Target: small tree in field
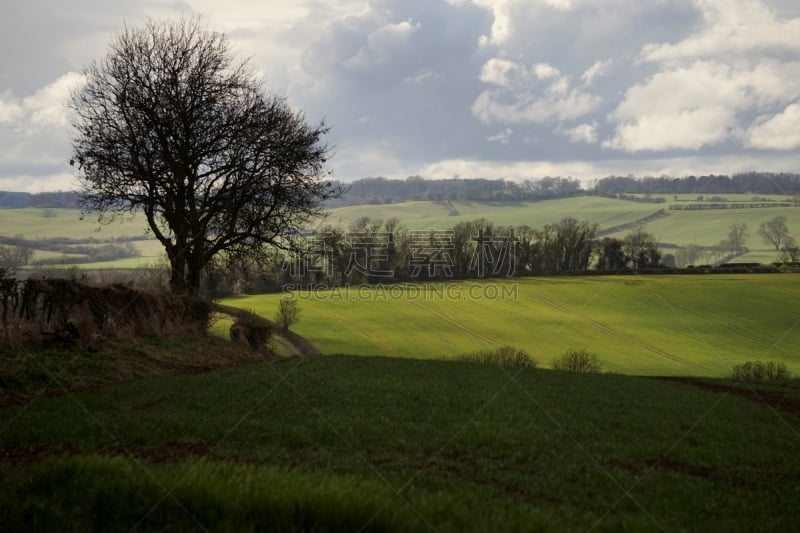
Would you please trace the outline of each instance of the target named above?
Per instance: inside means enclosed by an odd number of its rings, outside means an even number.
[[[265,94],[262,84],[245,62],[235,62],[226,36],[206,30],[194,18],[173,23],[150,21],[142,28],[127,28],[111,42],[109,55],[85,69],[86,84],[71,97],[75,114],[72,164],[77,167],[83,207],[98,213],[98,221],[106,222],[126,213],[143,212],[150,230],[165,248],[170,263],[172,292],[197,294],[202,272],[215,256],[261,258],[266,245],[288,247],[292,235],[309,226],[323,201],[341,194],[322,179],[329,149],[321,140],[328,131],[326,124],[310,125],[279,96]]]
[[[300,312],[297,300],[286,298],[280,300],[278,312],[276,313],[275,320],[283,331],[288,331],[291,326],[299,320]]]
[[[782,245],[790,243],[791,239],[790,233],[787,226],[787,216],[780,215],[763,223],[758,228],[757,232],[764,242],[773,246],[776,251],[780,249]]]
[[[725,241],[727,250],[733,254],[743,250],[746,239],[748,236],[748,227],[746,223],[735,223],[728,226],[728,236]]]

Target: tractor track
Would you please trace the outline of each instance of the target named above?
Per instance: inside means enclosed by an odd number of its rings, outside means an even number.
[[[587,322],[597,329],[611,336],[640,347],[654,354],[691,369],[707,372],[710,370],[700,365],[686,360],[676,355],[640,340],[629,336],[615,330],[609,326],[597,320],[580,315],[569,309],[546,298],[539,296],[532,296],[533,299],[545,305],[553,308],[572,317]]]
[[[772,343],[767,339],[761,338],[755,334],[746,332],[739,328],[729,323],[706,314],[700,313],[688,307],[676,303],[659,293],[650,288],[645,288],[645,292],[669,306],[693,316],[723,327],[727,330],[736,335],[751,341],[757,344],[763,348],[768,349],[772,347]]]
[[[460,323],[452,317],[440,311],[435,310],[418,302],[412,302],[415,306],[453,326],[476,339],[486,342],[494,346],[501,347],[503,343],[499,343],[495,340],[488,337],[484,336]]]

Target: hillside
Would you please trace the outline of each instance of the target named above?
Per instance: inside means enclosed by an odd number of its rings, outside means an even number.
[[[784,361],[794,373],[800,373],[800,328],[796,327],[800,309],[800,276],[786,275],[720,275],[557,277],[418,285],[399,285],[296,293],[303,316],[295,329],[327,354],[338,353],[424,358],[447,358],[473,350],[508,345],[527,351],[545,366],[569,348],[587,349],[597,354],[606,370],[626,374],[728,376],[733,365],[754,359],[774,359]],[[225,303],[272,316],[283,294],[236,297]]]
[[[208,530],[489,531],[532,530],[683,530],[687,531],[790,530],[795,526],[800,464],[797,424],[798,390],[794,383],[753,394],[751,386],[723,382],[669,381],[609,375],[581,375],[539,370],[518,371],[472,364],[373,358],[327,357],[258,364],[196,376],[157,378],[0,410],[0,522],[10,530],[113,530],[204,529]]]
[[[637,222],[659,213],[664,215],[646,221],[642,227],[661,242],[679,246],[713,246],[726,238],[728,226],[735,223],[746,223],[750,229],[745,244],[751,253],[735,258],[737,262],[771,262],[777,260],[778,253],[758,237],[756,230],[760,224],[776,216],[787,216],[789,230],[800,238],[800,207],[777,207],[738,209],[671,210],[672,206],[684,207],[691,204],[709,204],[709,198],[699,201],[697,195],[652,195],[650,199],[660,199],[663,203],[654,203],[590,196],[538,201],[510,201],[488,202],[464,201],[417,201],[388,204],[371,204],[330,209],[326,218],[318,223],[318,229],[328,225],[347,227],[361,217],[385,220],[394,217],[411,230],[446,230],[461,222],[484,218],[498,225],[527,225],[536,229],[566,217],[597,223],[603,235],[622,236]],[[78,209],[27,208],[23,209],[0,209],[0,239],[22,238],[34,241],[62,238],[75,240],[55,253],[42,244],[33,243],[34,253],[33,260],[57,264],[60,257],[65,264],[80,262],[80,268],[130,268],[153,264],[163,256],[161,245],[146,234],[144,220],[128,218],[100,227],[90,215],[82,219]],[[88,242],[95,245],[115,243],[129,240],[138,255],[115,260],[91,261],[69,248]],[[726,194],[723,198],[731,204],[752,202],[752,195]],[[769,200],[787,202],[787,196],[770,196]],[[665,253],[674,252],[674,248],[666,248]]]

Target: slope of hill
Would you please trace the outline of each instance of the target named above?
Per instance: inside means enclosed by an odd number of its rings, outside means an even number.
[[[0,522],[11,531],[129,530],[438,531],[790,530],[795,529],[800,465],[797,425],[798,390],[795,383],[766,389],[725,382],[668,381],[609,375],[581,375],[539,370],[518,371],[472,364],[378,358],[322,357],[219,370],[205,375],[149,379],[88,393],[48,399],[0,411]]]
[[[800,315],[800,277],[792,274],[778,275],[735,275],[558,277],[416,285],[398,285],[296,293],[303,316],[295,328],[324,352],[426,358],[446,358],[474,350],[509,345],[526,351],[545,365],[569,348],[586,349],[597,354],[606,370],[628,374],[728,376],[733,365],[759,358],[783,360],[793,372],[800,372],[800,329],[796,318]],[[277,308],[282,294],[237,297],[225,303],[271,316]]]
[[[653,195],[664,201],[660,204],[591,196],[582,196],[555,200],[490,202],[420,201],[391,204],[350,206],[330,210],[327,218],[318,222],[318,229],[328,224],[346,227],[361,217],[380,219],[398,218],[408,229],[423,230],[431,229],[446,230],[461,222],[484,218],[498,225],[527,225],[533,228],[539,228],[568,216],[598,224],[601,231],[610,231],[612,236],[622,236],[638,221],[645,221],[642,227],[659,241],[680,246],[696,245],[712,247],[727,237],[728,226],[735,223],[747,223],[750,232],[745,244],[750,250],[750,254],[737,258],[739,262],[771,262],[777,260],[779,254],[757,236],[757,229],[760,224],[776,216],[787,216],[789,230],[800,239],[800,207],[779,207],[738,209],[670,210],[670,206],[697,203],[696,195]],[[143,220],[129,217],[113,224],[100,226],[89,216],[81,220],[80,211],[75,209],[28,208],[0,210],[0,238],[23,237],[30,240],[42,240],[62,237],[103,242],[136,239],[134,245],[139,251],[141,257],[84,265],[89,268],[128,268],[150,264],[163,256],[160,244],[147,238]],[[52,262],[61,256],[68,264],[69,254],[54,255],[43,249],[35,249],[34,259]],[[752,195],[728,195],[723,198],[733,204],[752,201]],[[767,199],[787,201],[786,197],[773,196]],[[667,215],[651,219],[653,214],[663,212]]]
[[[412,202],[395,204],[351,206],[331,210],[327,221],[334,224],[338,222],[345,226],[361,217],[384,219],[396,217],[411,229],[448,229],[460,222],[484,218],[500,225],[526,225],[537,228],[556,221],[568,216],[597,223],[603,228],[631,222],[645,217],[659,210],[662,206],[598,197],[577,197],[535,202]]]

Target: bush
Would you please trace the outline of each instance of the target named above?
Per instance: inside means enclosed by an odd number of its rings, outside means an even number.
[[[274,319],[283,331],[288,331],[291,326],[299,320],[300,312],[297,300],[289,298],[282,298],[279,304],[279,308]]]
[[[601,365],[596,354],[591,353],[584,349],[577,350],[570,348],[560,357],[553,360],[552,368],[556,370],[587,373],[599,373],[601,370]]]
[[[504,346],[495,349],[478,351],[460,355],[455,357],[455,359],[461,361],[485,364],[489,364],[514,368],[536,368],[537,362],[532,356],[521,350],[508,346]]]
[[[52,278],[39,279],[31,277],[23,281],[5,277],[0,284],[0,343],[13,341],[17,343],[37,345],[42,343],[63,348],[85,348],[104,337],[127,339],[142,337],[159,337],[204,336],[208,328],[210,308],[207,302],[197,299],[156,292],[138,291],[124,285],[91,286],[77,280]]]
[[[732,377],[737,380],[761,382],[770,381],[782,381],[790,378],[791,374],[783,362],[769,361],[765,362],[757,360],[758,361],[748,361],[742,364],[733,366]]]

